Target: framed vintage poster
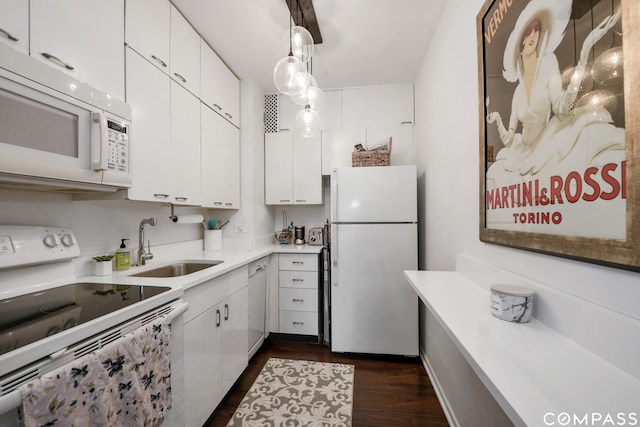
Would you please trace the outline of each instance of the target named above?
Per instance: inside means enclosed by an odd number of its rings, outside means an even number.
[[[546,253],[633,270],[640,271],[640,185],[639,176],[640,146],[636,143],[640,130],[640,54],[640,7],[637,0],[487,0],[477,17],[480,105],[480,237],[482,241]]]

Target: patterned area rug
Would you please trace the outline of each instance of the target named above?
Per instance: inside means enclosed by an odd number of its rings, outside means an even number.
[[[261,426],[312,426],[351,427],[353,393],[354,365],[274,358],[270,358],[245,396],[227,426],[243,426],[248,427]]]

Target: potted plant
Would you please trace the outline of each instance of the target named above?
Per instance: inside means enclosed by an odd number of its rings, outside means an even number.
[[[95,275],[101,276],[110,275],[112,272],[112,260],[115,255],[103,255],[99,256],[92,257],[95,261]]]

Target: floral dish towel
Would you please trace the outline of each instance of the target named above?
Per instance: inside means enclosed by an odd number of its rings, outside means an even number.
[[[171,346],[170,321],[164,316],[122,337],[102,348],[73,361],[20,387],[23,401],[24,426],[154,426],[160,423],[171,406],[170,357]]]

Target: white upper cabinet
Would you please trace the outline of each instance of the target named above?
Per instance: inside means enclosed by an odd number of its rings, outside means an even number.
[[[293,102],[289,96],[280,95],[279,98],[278,113],[279,131],[289,131],[294,132],[294,127],[295,117],[298,112],[304,108],[304,106],[301,106]]]
[[[236,127],[240,126],[239,86],[240,88],[239,80],[209,46],[205,41],[201,39],[201,98],[203,102],[227,120],[235,125]]]
[[[414,124],[414,102],[413,85],[391,85],[389,86],[380,86],[344,89],[342,93],[342,103],[343,125],[350,128],[390,125],[395,126],[402,124]]]
[[[211,208],[240,209],[240,150],[239,129],[225,120],[205,104],[201,102],[201,140],[202,206]]]
[[[194,96],[174,81],[171,81],[171,157],[170,162],[164,173],[168,171],[172,178],[172,184],[173,188],[171,202],[175,204],[194,205],[200,205],[201,201],[200,119],[200,100]]]
[[[293,200],[294,204],[323,204],[321,165],[321,137],[307,138],[300,137],[294,133],[293,138]]]
[[[344,89],[340,91],[330,91],[322,116],[327,118],[322,136],[322,175],[329,175],[333,167],[349,167],[352,163],[352,153],[356,144],[361,144],[366,148],[372,148],[392,140],[391,165],[406,165],[415,163],[413,130],[414,122],[414,98],[412,85],[391,85]]]
[[[168,0],[126,0],[126,43],[137,52],[165,73],[169,74],[170,58],[170,30],[171,6]]]
[[[303,138],[298,136],[292,131],[281,131],[283,132],[265,134],[265,203],[269,205],[282,205],[305,204],[309,205],[322,204],[323,200],[321,165],[321,140],[320,136],[313,138]]]
[[[29,0],[0,0],[0,9],[3,13],[0,13],[0,42],[7,44],[20,51],[27,54],[29,53]]]
[[[276,133],[265,133],[265,202],[267,205],[288,204],[293,204],[293,143],[291,131],[284,131]]]
[[[132,134],[132,186],[128,191],[128,197],[133,200],[167,202],[171,202],[172,186],[170,179],[176,172],[168,173],[171,159],[170,92],[170,78],[158,70],[147,60],[127,47],[126,52],[127,67],[126,71],[127,87],[127,94],[126,101],[132,105],[133,111],[132,121],[135,125],[135,130]]]
[[[50,65],[119,99],[124,99],[124,0],[103,1],[99,0],[30,0],[30,51],[32,56]]]
[[[170,43],[170,72],[172,79],[184,87],[197,97],[200,97],[200,37],[194,29],[176,8],[172,4],[171,8]]]

